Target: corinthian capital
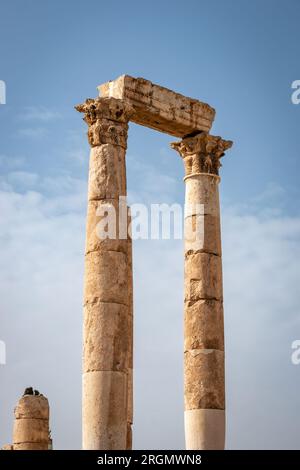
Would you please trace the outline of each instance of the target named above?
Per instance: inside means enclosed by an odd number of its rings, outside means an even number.
[[[84,120],[88,125],[88,139],[91,146],[97,146],[103,144],[112,144],[121,146],[126,148],[127,143],[128,121],[134,115],[134,110],[132,106],[124,100],[112,98],[104,98],[100,97],[95,99],[88,99],[82,104],[75,106],[75,109],[80,112],[84,113]]]
[[[172,148],[179,152],[184,161],[185,170],[186,176],[199,173],[206,173],[218,175],[221,166],[220,158],[224,155],[226,150],[230,148],[233,144],[233,141],[225,140],[218,136],[212,136],[205,132],[201,132],[191,137],[185,137],[179,142],[170,143]]]

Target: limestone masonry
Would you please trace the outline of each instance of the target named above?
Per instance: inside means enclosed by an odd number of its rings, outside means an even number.
[[[91,146],[89,174],[84,293],[83,384],[83,448],[98,450],[131,449],[132,442],[133,406],[133,297],[132,274],[132,242],[130,237],[123,239],[118,234],[116,239],[98,239],[96,227],[100,219],[98,208],[103,204],[112,204],[118,215],[120,195],[126,201],[126,151],[129,120],[183,139],[171,144],[183,160],[185,171],[185,257],[184,308],[184,368],[185,436],[187,449],[223,449],[225,441],[225,391],[223,306],[220,210],[218,186],[220,181],[219,172],[225,151],[232,146],[232,142],[209,134],[216,112],[207,104],[184,96],[140,78],[123,75],[117,79],[99,86],[100,97],[88,100],[75,108],[84,114],[84,119],[88,126],[88,139]],[[204,208],[200,213],[199,205]]]
[[[131,119],[134,122],[177,137],[183,137],[195,132],[206,131],[210,131],[215,114],[215,110],[207,104],[180,94],[155,84],[142,78],[134,78],[127,75],[123,75],[117,79],[98,86],[100,97],[115,98],[122,100],[126,100],[134,108],[135,112]]]
[[[35,390],[34,392],[31,387],[25,390],[24,394],[20,399],[14,411],[15,417],[13,432],[13,445],[11,446],[11,450],[48,450],[53,445],[50,437],[49,422],[49,404],[47,398]]]

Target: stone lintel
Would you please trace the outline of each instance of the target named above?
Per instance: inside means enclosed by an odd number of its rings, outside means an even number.
[[[134,78],[128,75],[123,75],[116,79],[98,86],[99,94],[102,97],[111,97],[119,99],[126,99],[135,110],[134,115],[129,119],[138,124],[181,138],[201,131],[209,132],[215,116],[215,110],[207,104],[197,100],[182,95],[166,88],[162,87],[142,78]]]

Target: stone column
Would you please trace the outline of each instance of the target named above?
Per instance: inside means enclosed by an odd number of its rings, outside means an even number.
[[[170,145],[179,152],[184,161],[186,190],[185,201],[185,274],[184,319],[184,387],[186,448],[191,450],[224,449],[225,439],[225,401],[223,300],[219,195],[218,191],[220,159],[226,150],[232,146],[232,142],[201,132],[192,137],[184,138],[179,142]]]
[[[133,112],[132,108],[126,101],[113,98],[88,99],[83,105],[76,106],[77,110],[85,114],[84,119],[89,126],[88,137],[91,147],[89,175],[87,227],[86,238],[84,291],[83,371],[83,449],[104,450],[123,450],[127,448],[129,371],[132,367],[130,350],[132,339],[132,315],[130,300],[131,258],[131,249],[127,234],[126,178],[125,156],[127,141],[128,121]],[[109,217],[116,214],[116,225],[112,224]],[[103,233],[104,228],[107,232],[107,239]]]
[[[49,406],[47,398],[35,392],[37,394],[32,394],[32,389],[28,389],[30,394],[25,393],[19,401],[15,409],[15,418],[13,432],[13,450],[48,450],[49,432]]]

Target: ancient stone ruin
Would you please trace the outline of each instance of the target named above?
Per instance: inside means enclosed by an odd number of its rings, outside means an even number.
[[[100,97],[88,100],[75,108],[84,114],[84,119],[88,126],[88,139],[91,146],[89,175],[84,292],[83,398],[83,448],[96,450],[131,449],[133,416],[133,301],[132,278],[132,240],[120,226],[116,237],[101,239],[97,234],[101,206],[113,206],[117,214],[123,209],[118,201],[126,201],[126,155],[128,123],[132,121],[182,139],[171,144],[183,160],[185,171],[185,267],[184,352],[185,433],[187,449],[223,449],[225,437],[224,335],[219,193],[218,194],[220,159],[233,142],[209,134],[216,112],[207,104],[184,96],[140,78],[135,78],[125,75],[99,86]]]
[[[28,387],[18,402],[14,412],[15,417],[13,429],[13,444],[9,444],[2,447],[2,450],[48,450],[52,449],[52,441],[49,428],[49,404],[47,398],[31,387]]]
[[[225,449],[225,391],[223,302],[219,191],[221,159],[233,142],[209,134],[216,113],[208,104],[186,97],[141,78],[135,78],[125,75],[99,86],[100,97],[88,100],[75,108],[84,114],[84,119],[88,126],[88,139],[91,146],[89,173],[84,288],[83,389],[83,449],[100,450],[123,450],[132,448],[133,402],[133,304],[132,241],[128,228],[130,212],[126,202],[126,155],[128,126],[129,120],[182,139],[170,144],[183,160],[185,173],[184,255],[185,271],[184,294],[184,414],[186,449]],[[49,428],[49,406],[47,398],[29,387],[16,405],[12,444],[5,445],[1,450],[52,450],[52,441]],[[97,229],[100,219],[112,207],[117,215],[118,226],[115,237],[100,237]],[[119,217],[122,211],[125,217]]]

